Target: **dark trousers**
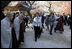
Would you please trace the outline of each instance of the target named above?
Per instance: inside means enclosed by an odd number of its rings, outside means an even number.
[[[49,30],[49,25],[47,25],[47,29]]]
[[[50,25],[50,34],[52,34],[53,26],[54,25]]]
[[[26,26],[28,26],[28,22],[26,22]]]
[[[64,20],[63,22],[65,26],[67,22],[67,21],[68,20]]]
[[[44,24],[43,26],[44,23],[42,23],[42,27],[44,28]]]
[[[41,33],[41,31],[40,27],[34,26],[35,38],[36,42],[37,40],[37,38],[40,37]]]
[[[12,28],[12,48],[18,48],[18,43],[15,32],[14,28]]]

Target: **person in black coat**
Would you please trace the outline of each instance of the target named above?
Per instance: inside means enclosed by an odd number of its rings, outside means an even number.
[[[44,25],[45,16],[43,14],[43,12],[42,14],[41,12],[39,16],[43,18],[41,19],[42,25],[43,29],[44,27],[43,23]]]
[[[24,18],[23,18],[25,22],[27,27],[28,27],[28,22],[29,18],[25,16]]]
[[[71,30],[71,15],[68,19],[69,25]]]
[[[67,15],[66,17],[65,13],[63,13],[63,24],[66,25],[67,21]]]
[[[43,26],[44,23],[44,19],[46,18],[42,15],[42,26],[44,29],[44,24]]]

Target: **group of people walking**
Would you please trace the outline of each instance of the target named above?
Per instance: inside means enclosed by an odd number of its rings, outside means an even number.
[[[27,17],[22,13],[17,13],[13,15],[13,13],[9,12],[8,11],[6,15],[1,21],[1,47],[4,48],[19,48],[20,44],[24,44],[24,32],[27,32],[25,31],[26,27],[27,25],[28,27],[28,22],[29,18]],[[61,33],[63,33],[64,29],[63,26],[67,24],[65,23],[68,22],[68,24],[70,27],[71,29],[71,17],[68,18],[68,21],[65,15],[61,16],[63,15],[59,15],[55,14],[52,12],[48,15],[46,17],[41,13],[36,12],[36,14],[35,14],[33,19],[32,26],[34,30],[35,35],[34,33],[35,37],[34,35],[35,38],[35,42],[37,42],[37,38],[38,40],[43,32],[44,34],[43,29],[44,27],[45,29],[44,24],[45,24],[47,28],[46,30],[48,30],[51,36],[53,33],[52,32],[54,28],[54,30],[55,34],[58,29],[60,32]]]
[[[45,28],[44,25],[45,23],[46,29],[47,30],[48,30],[51,36],[53,34],[52,31],[53,31],[53,29],[56,34],[58,30],[61,34],[64,32],[64,25],[68,24],[70,27],[71,29],[71,23],[70,14],[68,19],[67,17],[63,12],[63,15],[57,14],[56,14],[52,12],[48,15],[46,15],[46,18],[42,13],[38,13],[38,11],[35,15],[35,17],[34,17],[32,25],[33,25],[35,34],[35,40],[36,42],[38,38],[40,38],[42,32],[43,34],[43,28]]]

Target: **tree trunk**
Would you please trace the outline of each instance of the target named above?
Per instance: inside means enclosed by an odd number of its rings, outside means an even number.
[[[31,16],[30,11],[27,11],[27,12],[32,19],[32,14]]]

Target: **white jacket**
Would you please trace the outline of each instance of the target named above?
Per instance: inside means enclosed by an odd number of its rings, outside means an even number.
[[[4,48],[10,48],[12,46],[10,46],[12,42],[12,37],[11,30],[12,28],[10,26],[10,22],[7,16],[6,19],[5,17],[2,21],[1,19],[1,47]]]
[[[33,25],[34,26],[38,26],[42,27],[41,17],[37,17],[39,18],[35,17],[33,20],[32,26]]]
[[[18,41],[19,39],[19,35],[20,25],[19,21],[20,22],[19,16],[15,18],[14,21],[14,26],[17,39]]]

